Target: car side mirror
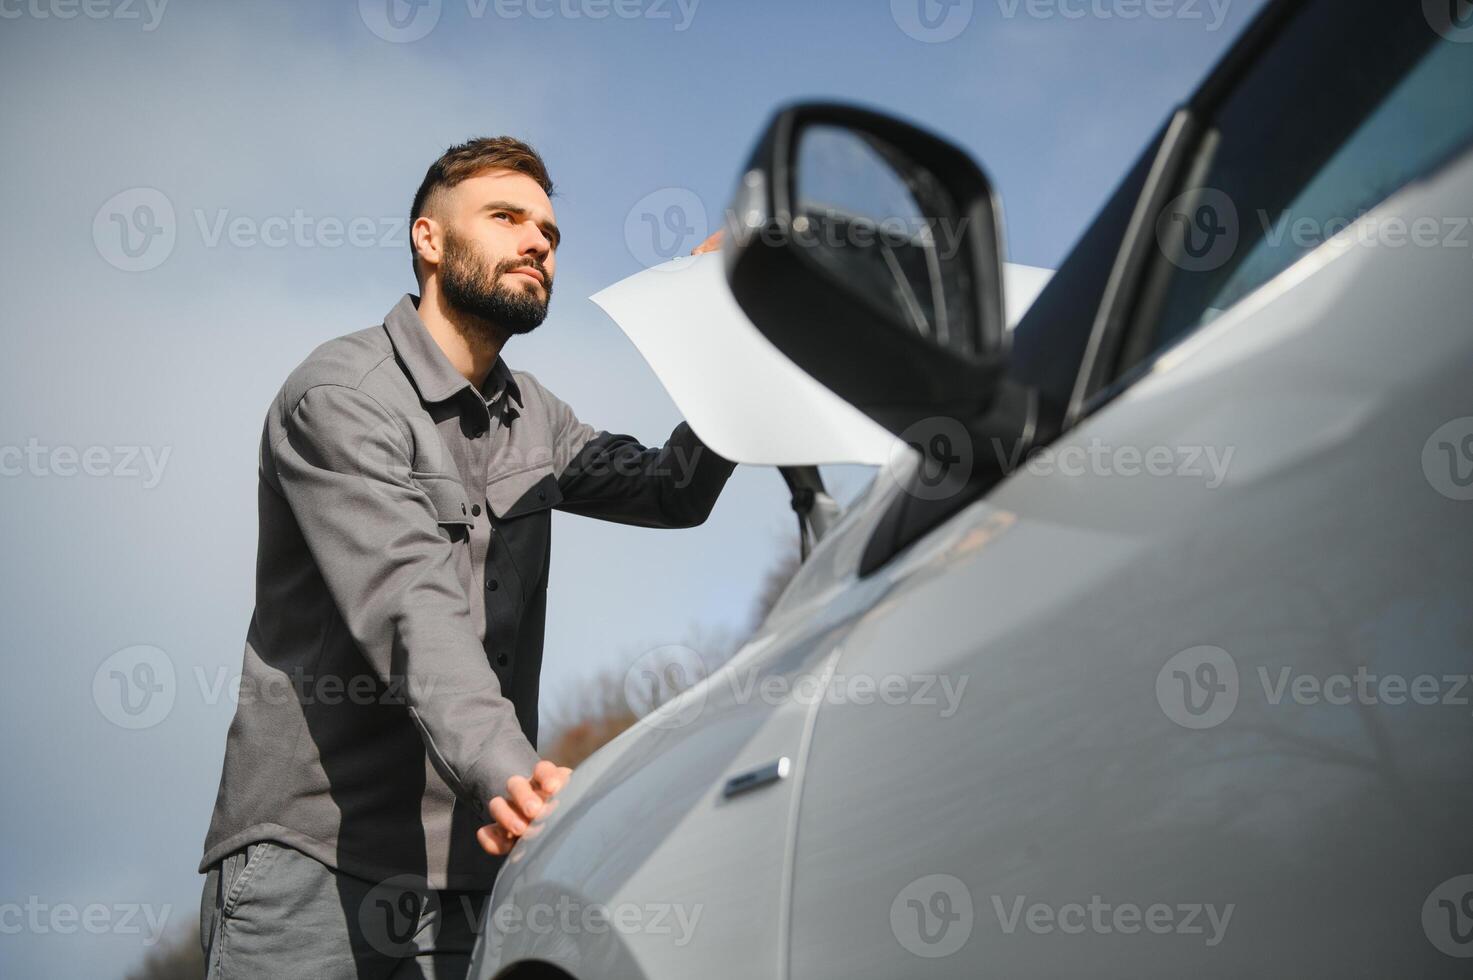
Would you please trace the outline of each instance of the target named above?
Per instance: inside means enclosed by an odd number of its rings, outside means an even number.
[[[940,415],[966,419],[985,411],[1007,360],[1000,213],[989,179],[964,151],[933,135],[888,116],[849,106],[813,103],[789,107],[774,116],[746,168],[728,215],[728,239],[723,248],[730,291],[751,322],[798,366],[893,433],[901,434],[920,420]]]

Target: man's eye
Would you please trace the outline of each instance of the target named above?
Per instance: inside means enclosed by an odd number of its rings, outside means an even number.
[[[502,219],[511,220],[511,215],[506,212],[495,212],[492,216],[496,219]]]

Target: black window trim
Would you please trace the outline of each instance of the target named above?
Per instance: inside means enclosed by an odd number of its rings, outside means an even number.
[[[1174,113],[1123,236],[1093,324],[1064,421],[1066,431],[1103,404],[1096,397],[1113,374],[1120,349],[1129,332],[1139,286],[1153,265],[1155,219],[1169,200],[1168,196],[1195,143],[1196,122],[1191,111],[1182,107]]]
[[[1253,21],[1212,70],[1189,100],[1174,111],[1118,250],[1095,318],[1062,426],[1065,432],[1112,400],[1140,375],[1139,366],[1122,374],[1118,371],[1119,358],[1131,333],[1141,328],[1136,316],[1156,266],[1155,222],[1199,152],[1203,131],[1201,120],[1209,119],[1255,65],[1260,54],[1275,42],[1288,22],[1304,7],[1307,0],[1273,0],[1258,12]]]

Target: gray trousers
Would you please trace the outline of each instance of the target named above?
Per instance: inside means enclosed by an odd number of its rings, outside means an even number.
[[[341,873],[294,849],[272,842],[259,842],[227,856],[208,870],[201,900],[200,923],[208,980],[267,977],[359,980],[363,978],[460,978],[465,977],[487,895],[481,892],[428,890],[404,876],[377,883]]]

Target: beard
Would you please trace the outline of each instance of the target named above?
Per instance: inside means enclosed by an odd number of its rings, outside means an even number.
[[[446,228],[443,258],[439,269],[443,295],[450,306],[474,320],[496,325],[513,334],[525,334],[539,326],[545,318],[554,283],[542,265],[534,259],[515,258],[503,260],[490,270],[478,246]],[[529,266],[542,274],[545,296],[539,296],[533,289],[503,283],[503,276],[511,270]]]

